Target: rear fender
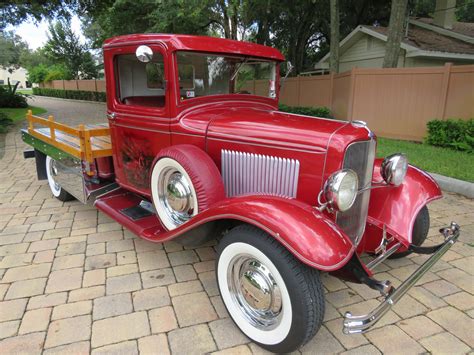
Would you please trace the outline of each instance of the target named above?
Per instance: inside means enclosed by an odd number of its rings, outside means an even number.
[[[253,225],[267,232],[281,243],[298,259],[309,266],[325,271],[331,271],[339,269],[347,263],[355,250],[349,238],[343,233],[335,223],[309,205],[299,201],[281,197],[258,195],[249,195],[225,199],[215,204],[208,209],[200,213],[184,225],[172,231],[162,232],[157,235],[143,236],[148,239],[161,242],[179,237],[207,223],[223,220],[239,221]]]
[[[399,187],[391,186],[373,189],[370,198],[368,222],[369,224],[366,232],[365,239],[364,251],[370,251],[380,244],[381,230],[385,224],[387,232],[398,240],[406,247],[412,242],[412,233],[413,227],[416,217],[421,209],[428,203],[442,197],[441,189],[430,175],[415,166],[409,165],[406,177],[403,183]],[[383,159],[378,159],[375,161],[373,181],[381,181],[380,168]]]

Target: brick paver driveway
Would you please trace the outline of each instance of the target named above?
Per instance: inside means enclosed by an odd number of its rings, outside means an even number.
[[[262,353],[261,349],[251,342],[236,329],[225,310],[217,290],[214,272],[215,249],[213,243],[194,249],[185,248],[175,243],[155,244],[141,240],[90,206],[84,206],[77,202],[63,203],[53,198],[45,181],[36,181],[34,161],[22,159],[23,144],[18,133],[10,133],[6,140],[6,152],[0,163],[0,335],[0,352],[50,353],[54,352],[75,353],[168,353],[185,354],[221,351],[228,354]],[[439,227],[456,219],[464,229],[461,239],[400,303],[381,322],[378,327],[365,335],[346,336],[341,333],[342,316],[347,309],[360,314],[375,306],[378,294],[364,286],[343,282],[328,275],[323,275],[327,302],[327,310],[324,324],[315,338],[302,349],[302,353],[426,353],[468,353],[474,345],[473,328],[474,307],[473,292],[474,201],[449,193],[445,198],[430,205],[432,224],[429,236],[435,236]],[[387,262],[380,266],[378,279],[402,280],[425,260],[426,256],[411,256],[407,258]],[[65,112],[61,115],[80,120],[92,104],[54,101]]]

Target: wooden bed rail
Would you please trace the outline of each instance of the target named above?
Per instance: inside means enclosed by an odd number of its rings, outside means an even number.
[[[32,110],[28,110],[27,114],[28,126],[28,133],[33,136],[55,147],[88,163],[93,163],[95,158],[103,157],[112,155],[112,150],[110,144],[95,149],[92,141],[93,137],[110,136],[110,128],[87,128],[83,123],[76,128],[60,123],[54,121],[54,118],[51,114],[47,119],[32,115]],[[49,135],[35,128],[35,124],[49,128]],[[64,137],[70,137],[72,140],[77,139],[79,144],[66,144]],[[61,142],[58,138],[59,134],[63,138]]]

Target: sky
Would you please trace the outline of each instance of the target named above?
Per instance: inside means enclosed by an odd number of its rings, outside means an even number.
[[[36,25],[33,21],[24,22],[17,26],[8,26],[7,30],[11,31],[12,30],[18,35],[23,38],[24,41],[28,43],[29,47],[34,50],[44,45],[47,40],[48,25],[48,21],[42,21]],[[71,26],[74,32],[79,35],[82,41],[85,41],[81,28],[81,23],[78,17],[75,14],[71,19]]]

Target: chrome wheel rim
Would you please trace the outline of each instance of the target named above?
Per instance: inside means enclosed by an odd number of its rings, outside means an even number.
[[[253,326],[262,330],[270,330],[274,329],[280,324],[282,317],[282,296],[280,288],[268,268],[258,260],[249,255],[238,255],[233,258],[229,264],[227,277],[228,285],[232,300],[235,304],[245,319]]]
[[[182,224],[189,220],[194,214],[195,197],[190,183],[184,175],[177,169],[170,167],[162,170],[158,178],[158,192],[159,202],[169,219],[177,226]]]
[[[55,178],[58,174],[58,170],[56,165],[56,161],[54,159],[50,159],[49,169],[49,173],[53,184],[56,191],[59,191],[60,187],[60,185],[56,182]]]

